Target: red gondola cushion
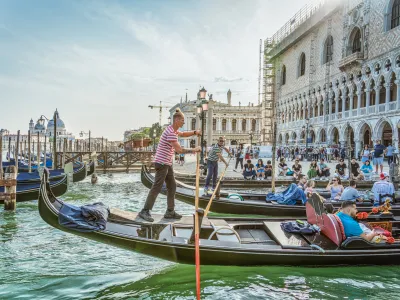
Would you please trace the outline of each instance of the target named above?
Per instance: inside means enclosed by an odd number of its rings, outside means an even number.
[[[342,236],[343,241],[344,240],[346,239],[343,223],[342,224],[341,219],[335,214],[332,215],[335,217],[335,218],[339,226],[340,231]]]
[[[331,240],[338,246],[340,246],[343,241],[343,239],[340,227],[335,217],[331,214],[325,215],[327,214],[323,214],[323,225],[321,228],[321,233],[328,237]]]

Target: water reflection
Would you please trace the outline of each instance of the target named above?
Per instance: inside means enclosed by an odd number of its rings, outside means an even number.
[[[6,242],[12,240],[13,236],[18,232],[18,224],[15,213],[14,211],[1,211],[0,216],[0,241],[2,242]]]

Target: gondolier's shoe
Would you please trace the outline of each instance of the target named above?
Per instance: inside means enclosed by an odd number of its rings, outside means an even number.
[[[177,213],[174,210],[170,211],[172,210],[167,210],[165,214],[164,213],[164,218],[167,219],[181,219],[182,217],[183,216]]]
[[[140,214],[138,214],[140,218],[144,219],[145,221],[152,222],[155,220],[152,218],[150,213],[149,210],[142,209],[139,213]]]

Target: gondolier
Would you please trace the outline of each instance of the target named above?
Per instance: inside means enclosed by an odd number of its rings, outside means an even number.
[[[225,142],[224,137],[219,137],[218,142],[211,149],[208,153],[208,160],[207,162],[208,174],[206,178],[206,181],[204,189],[204,193],[207,194],[209,190],[209,185],[212,177],[212,190],[213,192],[216,187],[216,182],[218,175],[218,161],[220,160],[225,163],[226,167],[228,164],[225,160],[222,155],[222,150],[224,150],[229,154],[227,155],[231,156],[229,149],[224,146]]]
[[[175,201],[176,184],[172,166],[172,163],[175,152],[180,153],[193,153],[202,151],[199,146],[195,148],[182,148],[178,141],[178,137],[189,137],[195,135],[201,135],[201,131],[197,130],[185,132],[177,131],[185,124],[184,119],[184,115],[178,107],[173,116],[173,124],[168,126],[164,131],[160,139],[156,152],[154,161],[155,165],[155,179],[151,189],[150,190],[143,208],[139,214],[140,217],[149,222],[153,222],[154,220],[151,216],[150,211],[152,209],[156,199],[162,188],[164,182],[166,183],[167,193],[167,209],[164,218],[171,219],[180,219],[182,216],[174,211]]]

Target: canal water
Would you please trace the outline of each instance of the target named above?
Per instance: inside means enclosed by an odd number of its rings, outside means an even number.
[[[47,225],[40,217],[37,210],[37,201],[26,203],[18,203],[16,212],[6,212],[0,207],[0,299],[190,299],[194,299],[195,283],[195,273],[194,266],[177,264],[102,244],[59,231]],[[203,266],[201,270],[202,292],[203,299],[398,299],[400,292],[400,268],[396,266],[364,267],[307,268],[293,267],[233,267]],[[78,205],[101,201],[112,207],[135,211],[139,210],[143,204],[148,191],[140,182],[140,174],[108,174],[99,176],[99,184],[92,186],[88,179],[72,185],[68,193],[61,197],[65,201]],[[160,196],[155,205],[154,212],[164,212],[166,200],[164,196]],[[177,211],[192,215],[193,210],[191,206],[177,202]]]

